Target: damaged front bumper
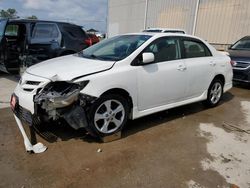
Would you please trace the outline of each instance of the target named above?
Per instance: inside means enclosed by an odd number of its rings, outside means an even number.
[[[32,95],[26,91],[22,91],[21,84],[18,85],[19,88],[15,90],[15,92],[12,97],[15,101],[16,104],[12,105],[12,109],[15,114],[20,120],[25,122],[30,125],[39,123],[44,122],[55,121],[63,119],[73,128],[76,129],[83,128],[88,126],[88,119],[86,113],[89,107],[89,105],[95,101],[96,97],[94,97],[80,93],[80,91],[88,84],[88,80],[80,83],[75,83],[63,81],[57,81],[55,82],[49,82],[42,88],[37,88],[35,93]],[[28,106],[34,107],[30,109],[25,108],[21,101],[26,100],[28,96],[29,100],[32,96],[32,105],[25,105]],[[22,94],[25,92],[26,95]],[[13,100],[12,98],[11,104]]]
[[[63,119],[68,123],[68,125],[75,129],[84,128],[87,130],[88,123],[88,119],[86,113],[89,107],[97,98],[90,96],[80,93],[80,92],[88,83],[88,81],[77,83],[62,81],[56,81],[52,82],[51,80],[44,78],[25,73],[15,89],[10,102],[13,113],[19,129],[22,134],[26,151],[30,151],[36,153],[41,153],[48,148],[41,143],[36,143],[32,141],[32,138],[29,139],[27,135],[24,130],[23,123],[29,124],[29,129],[35,134],[37,126],[42,126],[45,122],[55,121]]]

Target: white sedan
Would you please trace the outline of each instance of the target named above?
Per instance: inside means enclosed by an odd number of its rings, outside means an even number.
[[[228,91],[232,86],[232,69],[229,57],[219,52],[205,41],[196,37],[183,34],[169,33],[136,33],[117,36],[103,41],[76,54],[52,59],[28,68],[22,77],[11,98],[11,105],[17,121],[31,124],[42,123],[64,119],[74,130],[83,127],[93,135],[100,137],[110,135],[122,130],[128,119],[134,119],[154,113],[179,106],[200,101],[204,101],[208,106],[213,107],[219,103],[224,92]]]

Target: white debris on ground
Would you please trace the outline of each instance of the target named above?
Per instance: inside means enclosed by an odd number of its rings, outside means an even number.
[[[242,132],[228,132],[221,128],[217,127],[212,124],[201,123],[199,127],[200,129],[199,131],[201,136],[206,138],[210,141],[207,144],[207,152],[211,155],[212,159],[207,158],[201,161],[202,168],[205,170],[211,169],[216,171],[224,177],[228,183],[236,185],[243,188],[250,188],[250,134]],[[244,100],[241,104],[241,110],[245,117],[245,123],[240,127],[246,130],[250,130],[250,102]]]
[[[249,126],[247,126],[250,130],[250,102],[248,101],[242,101],[241,104],[243,114],[244,113],[247,125]]]
[[[8,76],[10,75],[4,76],[4,77],[0,75],[0,109],[3,108],[9,107],[10,105],[9,106],[10,97],[13,92],[15,87],[16,87],[17,83],[17,80],[12,76]]]
[[[198,183],[192,180],[191,180],[187,182],[188,188],[204,188],[204,186],[202,186]]]

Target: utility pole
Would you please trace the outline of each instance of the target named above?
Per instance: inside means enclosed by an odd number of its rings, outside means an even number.
[[[200,0],[197,0],[196,5],[195,13],[194,18],[193,26],[192,35],[195,35],[197,23],[198,12],[199,10]]]
[[[106,17],[106,38],[108,38],[109,32],[109,0],[107,0],[107,4]]]
[[[146,1],[145,4],[145,8],[144,21],[144,29],[147,29],[147,20],[148,6],[148,0],[144,0]]]

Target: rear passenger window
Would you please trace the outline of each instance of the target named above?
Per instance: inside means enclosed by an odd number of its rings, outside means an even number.
[[[207,56],[211,56],[211,52],[209,50],[203,43],[194,41],[185,40],[183,41],[184,45],[184,49],[186,57],[187,58],[203,57]]]
[[[35,28],[34,29],[32,37],[35,38],[57,38],[59,36],[59,32],[58,29],[55,24],[36,24]]]
[[[81,27],[71,26],[64,26],[63,29],[64,27],[64,31],[65,31],[72,37],[77,39],[81,39],[87,37],[85,31],[80,28]]]
[[[179,59],[181,58],[179,40],[177,39],[163,38],[159,38],[161,39],[158,39],[149,45],[144,51],[145,52],[151,52],[154,54],[155,58],[155,62],[161,62],[173,60]]]

